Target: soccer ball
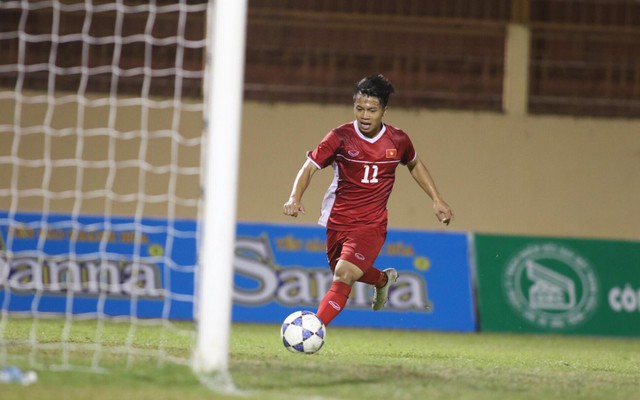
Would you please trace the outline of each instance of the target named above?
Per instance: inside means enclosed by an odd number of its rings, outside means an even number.
[[[321,349],[324,343],[326,336],[326,329],[324,324],[313,312],[307,311],[296,311],[288,316],[284,321],[281,328],[281,336],[284,346],[290,351],[296,353],[304,353],[309,354],[314,353]]]

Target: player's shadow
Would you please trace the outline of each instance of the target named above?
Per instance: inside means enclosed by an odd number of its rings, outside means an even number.
[[[348,367],[335,364],[328,365],[322,362],[322,368],[314,362],[311,362],[303,365],[290,365],[288,366],[278,365],[279,372],[278,376],[285,376],[291,378],[259,384],[252,385],[252,390],[276,390],[280,389],[288,391],[297,388],[301,389],[334,387],[341,386],[352,386],[361,384],[374,383],[384,381],[388,378],[390,369],[396,371],[403,369],[401,365],[368,365],[360,369],[353,369],[353,365]],[[331,373],[323,373],[323,369],[330,369]]]

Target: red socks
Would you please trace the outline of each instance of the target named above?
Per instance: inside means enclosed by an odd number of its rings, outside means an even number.
[[[385,273],[376,268],[372,266],[372,267],[367,270],[364,274],[358,281],[361,282],[378,287],[383,286],[386,282],[387,278]]]
[[[322,300],[316,313],[316,314],[324,323],[327,327],[333,319],[344,309],[351,291],[351,286],[338,281],[333,281],[331,287]]]
[[[344,309],[351,291],[351,286],[338,281],[333,281],[330,289],[325,295],[319,305],[316,314],[324,323],[327,327],[333,319]],[[358,281],[378,287],[380,287],[386,284],[387,278],[386,274],[375,267],[370,267]]]

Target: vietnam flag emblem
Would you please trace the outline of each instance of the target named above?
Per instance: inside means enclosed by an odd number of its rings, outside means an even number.
[[[395,159],[397,156],[397,149],[386,149],[386,158],[388,158]]]

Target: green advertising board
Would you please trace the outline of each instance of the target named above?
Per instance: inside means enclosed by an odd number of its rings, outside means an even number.
[[[536,237],[525,237],[476,234],[474,238],[479,319],[481,330],[487,331],[629,336],[640,336],[640,242]]]

